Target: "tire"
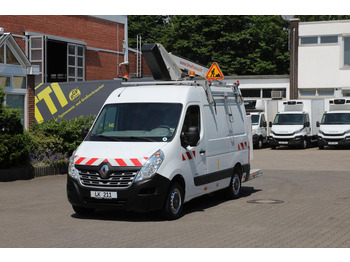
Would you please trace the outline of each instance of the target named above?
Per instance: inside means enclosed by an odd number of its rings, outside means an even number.
[[[172,185],[171,183],[170,189],[167,196],[165,204],[163,208],[163,214],[164,218],[170,220],[174,220],[180,218],[182,215],[184,199],[184,190],[180,184],[176,182],[175,181]]]
[[[263,137],[259,138],[258,145],[258,149],[262,149],[263,145],[263,138],[261,138]]]
[[[275,150],[273,149],[276,149],[276,147],[277,146],[273,145],[272,144],[271,149]]]
[[[307,140],[304,138],[303,137],[301,143],[300,148],[302,149],[306,149],[307,147]]]
[[[95,209],[91,208],[87,208],[78,206],[72,206],[73,210],[79,215],[85,216],[86,215],[90,215],[94,213]]]
[[[320,150],[324,149],[324,145],[320,145],[318,146]]]
[[[229,200],[230,199],[236,199],[240,197],[241,191],[241,183],[242,171],[238,168],[237,167],[234,171],[232,176],[231,179],[229,187],[226,190],[226,194]]]

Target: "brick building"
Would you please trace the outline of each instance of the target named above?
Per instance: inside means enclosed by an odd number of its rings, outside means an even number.
[[[36,66],[37,72],[33,80],[25,79],[25,86],[35,81],[35,87],[41,83],[107,80],[119,78],[126,74],[136,77],[141,77],[145,75],[151,75],[146,63],[142,58],[139,51],[128,48],[127,16],[110,16],[64,15],[0,15],[0,27],[6,33],[10,33],[17,44],[33,66]],[[0,70],[0,77],[11,80],[3,83],[9,94],[14,90],[14,77]],[[26,92],[25,97],[25,108],[29,108],[34,98],[32,92]],[[23,123],[29,123],[33,121],[31,116],[35,112],[27,112]]]

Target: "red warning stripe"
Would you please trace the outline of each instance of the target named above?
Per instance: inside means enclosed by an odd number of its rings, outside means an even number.
[[[185,154],[182,154],[182,161],[191,160],[196,157],[196,152],[194,151],[190,151],[190,152],[188,151],[189,152],[185,152]],[[192,157],[191,153],[192,152],[193,156]],[[187,159],[186,157],[187,155]]]
[[[137,159],[130,159],[135,166],[142,166],[142,163]]]
[[[74,163],[76,164],[80,164],[83,160],[84,162],[85,157],[81,157]]]
[[[124,161],[123,159],[115,159],[119,166],[127,166],[127,165]]]
[[[91,165],[97,160],[99,159],[97,158],[92,158],[87,162],[86,161],[85,165]]]

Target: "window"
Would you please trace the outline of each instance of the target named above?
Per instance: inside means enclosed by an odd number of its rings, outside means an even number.
[[[0,46],[0,63],[5,63],[4,54],[4,44],[1,48]]]
[[[26,89],[26,77],[22,77],[14,76],[13,79],[13,88],[18,89]]]
[[[74,81],[83,81],[84,79],[84,47],[79,45],[72,44],[68,44],[68,80],[69,82]]]
[[[350,37],[344,37],[344,65],[346,66],[350,66]]]
[[[299,92],[300,96],[315,96],[316,94],[316,89],[299,89]]]
[[[321,44],[330,43],[338,43],[338,36],[334,35],[336,36],[321,36]]]
[[[10,48],[7,47],[6,50],[6,64],[19,65],[21,64],[19,62],[13,53]]]
[[[261,97],[260,92],[262,90],[258,89],[241,89],[241,94],[242,92],[243,97]]]
[[[44,82],[60,82],[85,81],[85,46],[78,44],[82,41],[71,39],[72,42],[67,42],[68,39],[58,37],[41,35],[30,35],[30,61],[35,65],[39,65],[40,69],[40,75],[36,77],[35,83],[38,84]]]
[[[318,37],[301,37],[301,44],[317,44],[318,42]]]
[[[24,100],[25,96],[23,95],[13,95],[7,94],[6,97],[6,104],[9,105],[10,108],[13,108],[20,109],[21,115],[21,122],[23,126],[24,124],[24,104],[25,106]]]
[[[182,131],[183,132],[188,132],[190,126],[191,127],[198,127],[199,131],[200,129],[200,111],[199,106],[190,106],[187,110]]]
[[[334,89],[318,89],[318,95],[321,96],[334,96]]]
[[[11,87],[11,78],[9,77],[4,76],[0,76],[0,87]]]

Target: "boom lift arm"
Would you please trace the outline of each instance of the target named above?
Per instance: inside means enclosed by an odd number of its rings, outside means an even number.
[[[203,66],[197,64],[189,60],[185,59],[173,54],[167,52],[165,48],[161,44],[155,43],[150,44],[144,44],[142,47],[142,52],[151,71],[155,80],[160,80],[167,81],[172,80],[176,81],[183,80],[183,74],[181,70],[194,71],[196,75],[200,76],[205,77],[209,69]]]

